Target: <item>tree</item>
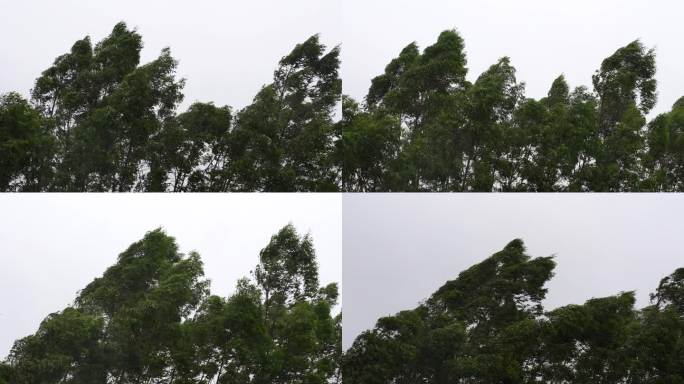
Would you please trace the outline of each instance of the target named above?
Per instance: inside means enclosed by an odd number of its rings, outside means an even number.
[[[515,239],[501,251],[463,272],[457,278],[446,283],[418,308],[378,320],[376,328],[359,336],[344,358],[343,373],[348,383],[407,383],[418,382],[445,383],[457,382],[478,383],[522,383],[524,375],[523,364],[534,347],[532,335],[535,331],[534,317],[541,314],[541,301],[546,293],[544,285],[551,276],[555,264],[551,258],[532,259],[524,253],[523,242]]]
[[[140,188],[140,173],[149,150],[150,137],[158,132],[163,121],[172,116],[177,105],[182,99],[181,91],[184,81],[175,79],[176,61],[172,58],[168,49],[164,49],[158,59],[139,67],[140,51],[142,47],[142,38],[136,31],[128,29],[124,23],[118,23],[110,35],[93,48],[89,36],[76,42],[69,53],[61,56],[37,79],[32,98],[48,120],[48,125],[58,139],[57,159],[59,160],[53,188],[57,190],[76,191],[127,191]]]
[[[327,50],[316,35],[299,44],[279,62],[271,83],[261,88],[252,104],[234,113],[230,106],[218,107],[211,103],[193,103],[186,112],[177,114],[176,109],[183,99],[184,80],[176,77],[177,62],[166,47],[158,58],[146,64],[140,65],[142,36],[122,22],[116,24],[109,36],[93,46],[89,37],[76,41],[69,52],[56,58],[53,64],[36,80],[29,104],[13,93],[3,96],[0,125],[0,190],[102,191],[334,191],[340,188],[342,165],[339,151],[341,134],[335,122],[341,95],[341,81],[339,77],[339,47]]]
[[[555,383],[633,383],[684,383],[684,269],[679,269],[662,280],[652,299],[652,304],[641,310],[636,310],[634,292],[624,292],[613,296],[591,299],[582,305],[572,304],[544,312],[542,301],[547,293],[545,285],[553,275],[555,263],[551,257],[531,258],[525,254],[522,240],[513,240],[501,251],[460,273],[456,279],[447,282],[417,308],[379,319],[373,329],[361,333],[343,357],[343,371],[346,382],[378,384],[393,383],[504,383],[508,384]]]
[[[55,138],[44,127],[44,121],[39,113],[24,99],[18,93],[8,93],[0,96],[0,190],[27,191],[39,191],[47,188],[53,171],[52,167]]]
[[[152,138],[151,151],[148,156],[151,168],[145,189],[149,191],[219,191],[226,190],[229,184],[225,184],[221,178],[221,169],[230,163],[232,112],[229,106],[217,107],[210,103],[194,103],[186,112],[165,121],[159,133]]]
[[[436,43],[421,52],[415,43],[408,44],[386,67],[384,73],[372,79],[363,107],[349,103],[342,126],[343,155],[343,188],[348,191],[630,191],[681,190],[678,107],[647,124],[646,116],[656,103],[655,53],[635,40],[605,59],[593,77],[594,93],[581,86],[572,90],[562,75],[554,81],[547,96],[539,100],[524,97],[524,84],[516,81],[515,70],[506,56],[481,74],[472,85],[465,78],[467,71],[463,40],[454,30],[441,32]]]
[[[16,342],[8,361],[13,368],[16,382],[23,383],[89,382],[136,383],[171,379],[174,375],[169,356],[177,339],[182,321],[188,317],[205,294],[207,283],[203,278],[202,264],[197,253],[186,257],[178,252],[175,240],[158,229],[149,233],[140,241],[135,243],[119,256],[118,262],[86,287],[77,297],[74,306],[47,317],[37,333]]]
[[[373,191],[392,190],[397,183],[391,175],[396,171],[396,161],[401,145],[401,124],[399,119],[390,114],[366,112],[361,111],[358,104],[351,98],[343,96],[342,106],[343,110],[343,118],[338,124],[341,135],[339,155],[342,159],[339,163],[344,164],[342,168],[342,185],[344,190],[351,191]]]
[[[282,58],[274,74],[273,83],[263,87],[255,97],[253,103],[238,112],[233,133],[233,161],[227,169],[227,177],[233,177],[231,190],[298,191],[325,191],[337,189],[338,170],[333,161],[334,136],[335,131],[332,116],[334,107],[339,103],[341,95],[341,81],[338,76],[339,62],[339,48],[335,47],[326,53],[326,47],[319,42],[318,36],[314,35],[294,48],[290,54]]]
[[[339,367],[341,355],[341,316],[332,316],[338,297],[337,284],[319,286],[315,252],[309,235],[300,237],[291,224],[281,229],[262,252],[253,279],[244,278],[238,281],[235,292],[226,299],[209,294],[209,282],[203,278],[202,262],[196,252],[185,255],[179,252],[175,240],[159,229],[150,232],[119,255],[117,262],[82,290],[71,307],[47,316],[35,334],[16,341],[7,361],[0,363],[0,383],[108,383],[119,384],[162,383],[185,384],[193,383],[252,384],[324,384],[341,382]]]
[[[648,124],[648,131],[647,135],[648,151],[645,157],[645,165],[649,178],[645,180],[644,190],[667,191],[684,191],[684,97],[678,100],[672,107],[672,111],[658,116]]]
[[[21,384],[38,383],[54,383],[105,382],[107,374],[104,366],[106,357],[99,344],[102,337],[105,320],[99,316],[85,312],[76,308],[67,308],[63,311],[49,315],[41,324],[37,333],[19,340],[14,345],[8,359],[11,369],[9,382]]]

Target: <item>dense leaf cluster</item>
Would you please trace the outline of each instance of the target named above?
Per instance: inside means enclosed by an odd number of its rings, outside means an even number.
[[[228,106],[218,107],[211,103],[195,103],[185,112],[178,114],[176,110],[183,97],[184,80],[175,78],[176,62],[166,48],[155,61],[139,66],[142,39],[138,33],[119,22],[108,37],[93,46],[88,37],[78,41],[37,79],[29,102],[14,92],[0,96],[0,190],[35,191],[322,191],[338,189],[340,169],[335,151],[337,138],[333,118],[341,93],[341,81],[338,76],[339,48],[327,51],[316,35],[298,45],[280,61],[271,84],[265,85],[247,107],[235,112]]]
[[[410,44],[373,80],[363,105],[341,94],[339,48],[327,51],[315,35],[297,46],[281,60],[271,83],[261,88],[252,104],[236,112],[229,107],[197,102],[182,113],[176,113],[184,82],[175,77],[176,62],[166,48],[155,61],[139,66],[142,37],[120,22],[108,37],[93,46],[88,37],[76,42],[69,53],[62,55],[37,80],[29,102],[14,92],[0,96],[0,190],[33,191],[561,191],[679,191],[684,190],[684,99],[677,101],[670,110],[647,123],[646,116],[656,103],[655,54],[636,40],[607,57],[593,76],[593,92],[581,86],[571,90],[562,75],[553,82],[547,97],[537,100],[524,97],[524,84],[517,81],[509,58],[503,57],[471,83],[467,79],[465,44],[455,31],[444,31],[435,43],[421,52],[415,43]],[[335,109],[342,97],[342,118],[336,122]]]
[[[420,52],[415,43],[409,44],[386,67],[384,73],[374,78],[362,105],[348,97],[343,97],[343,189],[350,191],[684,191],[684,97],[674,104],[671,112],[660,115],[647,124],[646,116],[656,103],[655,54],[636,40],[604,60],[593,77],[593,93],[584,87],[570,88],[561,74],[553,83],[547,97],[537,100],[524,97],[524,84],[516,81],[515,70],[506,56],[491,66],[472,83],[466,80],[467,71],[463,40],[454,30],[441,33],[436,43]]]
[[[174,239],[160,230],[150,232],[119,255],[117,262],[82,290],[72,306],[46,317],[36,333],[16,341],[6,362],[0,364],[0,383],[25,384],[85,383],[140,384],[162,383],[227,384],[324,384],[340,382],[338,364],[341,354],[341,315],[332,316],[338,297],[337,284],[319,287],[316,257],[309,235],[300,237],[292,226],[288,225],[279,231],[262,251],[253,279],[241,279],[234,294],[227,298],[209,294],[209,283],[203,276],[202,262],[197,252],[186,255],[179,253]]]
[[[553,275],[554,261],[551,257],[531,258],[525,254],[522,241],[514,240],[501,251],[464,271],[454,280],[449,281],[417,308],[379,319],[375,328],[360,334],[343,358],[343,373],[346,384],[428,383],[435,384],[515,384],[540,383],[611,384],[626,383],[637,384],[684,383],[684,267],[661,280],[649,306],[640,310],[634,308],[635,299],[632,291],[609,297],[592,299],[581,305],[571,305],[544,312],[541,303],[547,291],[544,285]]]

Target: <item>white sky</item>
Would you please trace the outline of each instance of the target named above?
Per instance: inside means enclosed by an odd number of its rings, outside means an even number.
[[[684,196],[673,194],[374,194],[370,195],[346,194],[343,198],[343,262],[344,290],[343,343],[346,348],[360,332],[373,327],[378,318],[414,307],[447,281],[456,278],[460,272],[500,250],[514,238],[522,238],[532,257],[556,255],[556,276],[546,285],[549,291],[544,303],[546,310],[572,303],[580,304],[593,297],[609,296],[624,291],[636,290],[637,308],[648,304],[648,295],[655,290],[661,278],[684,266],[684,251],[681,246]]]
[[[344,81],[344,93],[361,100],[366,94],[372,78],[384,72],[384,68],[409,42],[416,41],[421,49],[433,44],[442,30],[457,28],[465,42],[469,70],[468,79],[472,81],[502,56],[509,56],[517,71],[517,80],[526,82],[526,96],[537,98],[545,96],[553,80],[563,72],[571,87],[584,85],[592,89],[591,76],[604,59],[621,47],[638,38],[648,47],[656,47],[659,102],[653,112],[668,111],[676,100],[684,94],[684,52],[682,48],[684,1],[606,0],[571,0],[560,1],[538,0],[480,0],[476,1],[454,0],[346,0],[343,7],[342,30],[342,77]]]
[[[684,57],[680,42],[684,29],[679,17],[684,13],[684,3],[680,1],[602,0],[549,1],[545,0],[426,0],[422,1],[400,0],[259,0],[236,2],[201,0],[190,3],[179,0],[101,0],[96,2],[83,0],[25,0],[21,1],[0,1],[0,31],[3,53],[0,57],[0,93],[14,90],[27,95],[41,71],[49,67],[55,58],[69,50],[74,41],[88,35],[96,42],[106,36],[116,22],[124,20],[142,34],[145,46],[142,53],[142,62],[153,60],[163,47],[169,46],[174,57],[179,60],[179,75],[187,79],[183,109],[193,101],[209,101],[238,108],[248,105],[262,85],[269,83],[278,60],[300,42],[317,32],[328,47],[342,44],[342,75],[344,92],[360,100],[365,96],[372,77],[382,73],[386,65],[408,42],[417,41],[421,49],[434,43],[439,33],[446,29],[457,29],[465,40],[470,81],[503,56],[508,55],[517,69],[518,79],[527,83],[527,95],[536,98],[545,96],[553,79],[563,72],[571,86],[584,85],[591,88],[591,76],[605,57],[638,37],[657,52],[659,102],[653,113],[667,111],[678,98],[684,95],[684,79],[681,68]]]
[[[2,0],[0,4],[0,35],[2,39],[0,61],[0,93],[16,90],[26,97],[41,72],[49,67],[57,56],[68,52],[75,41],[89,35],[94,43],[107,36],[117,22],[124,21],[131,27],[136,27],[143,39],[142,64],[155,59],[163,47],[170,47],[172,56],[179,60],[178,75],[187,79],[181,111],[193,101],[214,102],[218,105],[231,105],[237,109],[249,104],[263,84],[270,83],[278,61],[297,45],[318,32],[322,41],[329,49],[341,43],[339,8],[342,0],[256,0],[233,2],[214,0],[183,1],[179,0],[97,0],[30,0],[14,1]]]
[[[118,255],[132,243],[141,239],[146,232],[161,226],[177,240],[181,252],[199,251],[204,263],[205,276],[211,279],[211,293],[226,296],[233,292],[238,279],[249,274],[257,264],[259,252],[279,229],[290,222],[303,234],[310,232],[317,252],[321,285],[337,281],[341,286],[341,195],[336,194],[29,194],[0,194],[0,211],[3,219],[0,223],[0,359],[5,357],[16,339],[34,333],[44,317],[69,305],[81,289],[115,263]]]

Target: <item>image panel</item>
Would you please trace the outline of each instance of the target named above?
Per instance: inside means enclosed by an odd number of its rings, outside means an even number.
[[[338,191],[341,167],[335,126],[340,117],[340,1],[299,0],[291,3],[274,0],[260,0],[229,3],[213,0],[190,4],[179,0],[122,1],[106,0],[101,2],[32,0],[0,3],[0,29],[6,54],[0,60],[0,191],[172,191],[176,192],[221,191]]]
[[[166,195],[43,194],[18,195],[0,195],[0,210],[4,215],[0,233],[0,384],[43,383],[339,383],[341,343],[341,195],[224,194]]]
[[[536,0],[515,1],[491,0],[473,2],[445,0],[409,1],[381,0],[377,1],[349,0],[343,6],[343,136],[345,163],[343,177],[344,191],[480,191],[681,191],[684,187],[684,139],[684,78],[678,64],[684,59],[680,38],[684,31],[678,20],[684,9],[682,2],[651,3],[635,0],[553,2]]]
[[[344,278],[343,373],[345,383],[576,383],[675,382],[684,379],[684,255],[681,240],[684,199],[675,194],[612,194],[608,195],[548,194],[376,194],[370,195],[348,194],[343,197],[343,274]]]

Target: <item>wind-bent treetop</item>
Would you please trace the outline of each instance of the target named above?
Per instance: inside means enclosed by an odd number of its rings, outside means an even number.
[[[547,292],[545,285],[552,278],[555,261],[550,257],[532,258],[526,254],[521,240],[514,240],[501,251],[464,271],[455,279],[447,282],[417,308],[379,319],[374,329],[363,332],[354,342],[343,358],[343,375],[346,384],[426,383],[435,384],[524,384],[541,383],[586,384],[637,384],[684,383],[684,267],[661,280],[649,306],[640,310],[634,308],[634,292],[625,292],[609,297],[592,299],[581,305],[569,305],[545,312],[541,304]]]
[[[336,47],[327,52],[316,34],[297,46],[277,64],[272,83],[263,86],[249,106],[237,111],[227,106],[219,107],[211,103],[194,103],[182,114],[176,110],[183,97],[184,80],[176,77],[176,61],[166,47],[153,62],[139,65],[143,37],[120,22],[106,38],[94,45],[88,36],[76,42],[68,53],[58,57],[37,79],[29,102],[15,92],[0,96],[0,190],[39,191],[313,191],[338,189],[339,169],[334,148],[337,137],[333,123],[334,108],[341,95],[341,81],[338,76],[340,50]]]
[[[593,77],[593,92],[582,86],[571,89],[562,74],[553,81],[547,97],[537,100],[524,96],[524,83],[517,82],[515,69],[508,57],[502,57],[472,83],[468,81],[464,41],[455,30],[441,32],[436,42],[421,52],[415,43],[408,44],[386,67],[384,73],[374,78],[362,104],[343,96],[342,138],[344,162],[342,180],[343,190],[350,191],[684,191],[684,98],[673,104],[671,112],[662,114],[647,123],[646,116],[656,103],[655,54],[636,40],[621,48],[603,61]]]
[[[0,383],[15,384],[99,383],[124,384],[160,383],[169,384],[327,384],[340,382],[339,362],[341,353],[341,315],[332,316],[338,297],[337,284],[320,286],[315,253],[310,236],[299,236],[292,225],[281,229],[261,252],[253,278],[238,280],[235,292],[228,298],[211,295],[199,255],[195,252],[185,255],[179,252],[175,240],[159,229],[150,232],[119,255],[117,262],[79,292],[73,305],[45,317],[36,333],[16,341],[7,360],[0,363]]]

